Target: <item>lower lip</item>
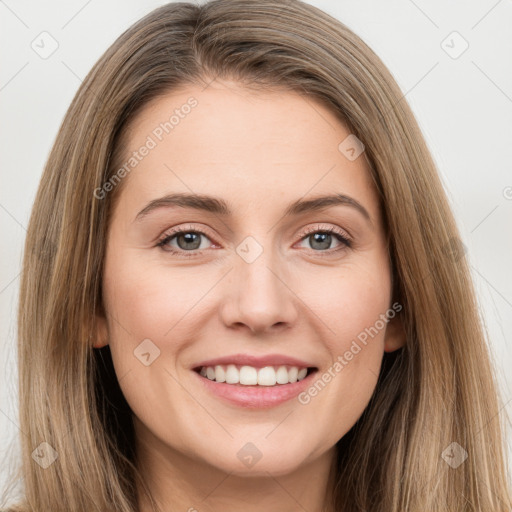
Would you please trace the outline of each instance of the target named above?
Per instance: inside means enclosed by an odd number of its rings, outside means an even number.
[[[276,385],[274,386],[249,386],[237,384],[229,384],[216,382],[202,376],[198,373],[193,371],[201,381],[208,391],[232,404],[245,408],[271,408],[294,398],[306,389],[310,384],[317,371],[317,369],[309,374],[303,379],[294,383]]]

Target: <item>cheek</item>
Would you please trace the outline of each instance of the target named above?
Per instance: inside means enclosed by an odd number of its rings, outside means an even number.
[[[329,366],[321,369],[312,385],[301,398],[301,403],[314,408],[315,417],[320,418],[328,424],[337,425],[332,434],[334,442],[347,432],[361,415],[369,401],[376,385],[383,357],[386,326],[386,313],[390,307],[391,278],[388,271],[380,259],[373,264],[369,262],[365,265],[353,265],[345,267],[336,279],[331,278],[324,288],[325,293],[310,294],[308,305],[321,316],[324,335],[322,337],[331,359]],[[316,280],[316,284],[320,285],[321,281]]]
[[[370,348],[374,346],[377,351],[383,350],[383,343],[386,323],[382,320],[390,306],[391,276],[383,258],[376,258],[345,266],[341,269],[337,277],[331,273],[323,288],[324,293],[312,295],[315,304],[314,309],[319,312],[326,327],[332,334],[325,338],[329,343],[329,350],[333,357],[344,353],[352,347],[353,341],[357,341],[362,347]],[[352,350],[357,353],[357,347]]]
[[[348,288],[345,294],[341,292],[339,299],[336,303],[336,307],[330,306],[328,322],[332,325],[335,333],[335,338],[331,346],[331,353],[339,355],[351,350],[357,353],[357,347],[352,349],[354,344],[367,348],[383,351],[383,344],[386,324],[384,320],[386,312],[389,307],[388,293],[380,290],[377,294],[372,287],[365,287],[359,282]],[[348,359],[352,357],[347,354]]]
[[[105,286],[105,297],[108,310],[112,316],[110,323],[113,346],[120,342],[125,350],[128,344],[134,349],[143,339],[150,339],[163,351],[174,351],[187,342],[188,334],[185,328],[190,327],[189,314],[197,315],[208,302],[207,291],[215,284],[216,276],[192,267],[178,266],[173,269],[143,258],[135,250],[124,253],[122,257],[107,259]]]
[[[156,407],[163,403],[168,404],[168,411],[156,416],[160,418],[177,414],[189,396],[183,393],[181,387],[169,374],[175,375],[180,352],[193,342],[198,328],[197,322],[193,321],[193,316],[197,316],[208,300],[205,296],[215,281],[214,277],[184,267],[171,269],[150,261],[144,261],[137,251],[125,251],[122,256],[107,259],[104,286],[107,309],[109,313],[110,345],[114,367],[122,390],[132,409],[140,418],[146,418],[149,424],[154,420]]]

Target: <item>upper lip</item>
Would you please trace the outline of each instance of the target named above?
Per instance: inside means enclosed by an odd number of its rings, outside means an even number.
[[[192,366],[193,369],[199,369],[202,367],[212,367],[218,365],[226,365],[231,364],[243,366],[244,365],[260,368],[267,366],[280,366],[284,365],[291,366],[296,366],[300,368],[317,368],[314,364],[300,359],[281,354],[272,354],[260,356],[245,354],[232,354],[234,355],[220,357],[202,361]]]

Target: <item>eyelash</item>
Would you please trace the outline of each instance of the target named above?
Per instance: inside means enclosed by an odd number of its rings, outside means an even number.
[[[157,246],[166,252],[180,257],[189,258],[202,255],[202,251],[197,249],[192,251],[178,250],[171,248],[164,248],[168,242],[180,234],[193,233],[202,235],[208,238],[210,238],[208,234],[204,231],[190,227],[189,229],[175,228],[164,234],[162,238],[158,241]],[[344,245],[336,249],[332,249],[325,251],[313,251],[322,257],[327,257],[341,250],[352,247],[352,242],[345,232],[332,227],[331,228],[323,229],[318,226],[314,226],[303,233],[300,239],[301,241],[314,233],[332,234]]]

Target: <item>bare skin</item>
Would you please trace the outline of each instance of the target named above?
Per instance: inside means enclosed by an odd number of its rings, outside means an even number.
[[[326,107],[289,91],[253,93],[235,83],[216,81],[206,88],[190,86],[153,101],[132,122],[127,140],[127,158],[151,136],[157,143],[126,178],[109,230],[104,282],[105,316],[98,315],[97,348],[109,343],[118,380],[133,413],[141,470],[160,506],[167,511],[277,512],[324,511],[336,442],[346,434],[361,415],[374,391],[384,351],[395,351],[406,342],[398,314],[376,333],[337,373],[332,370],[334,362],[349,351],[354,340],[391,308],[391,270],[379,205],[364,154],[351,162],[337,147],[350,133]],[[269,408],[245,408],[230,404],[207,391],[193,368],[199,361],[234,354],[286,354],[313,363],[319,378],[331,369],[332,380],[305,404],[295,398]],[[171,193],[193,193],[220,197],[230,206],[232,216],[173,206],[156,208],[136,221],[136,216],[151,201]],[[369,220],[354,206],[338,205],[285,217],[285,209],[291,202],[332,194],[345,194],[361,204],[369,214]],[[192,96],[199,102],[160,142],[154,135],[154,129]],[[262,249],[261,255],[249,263],[235,251],[250,235]],[[146,338],[161,352],[147,367],[133,353]],[[179,234],[162,246],[157,245],[174,226],[196,235],[198,249],[190,249]],[[242,461],[249,442],[256,447],[262,457],[251,467]],[[313,234],[336,230],[323,242]],[[339,232],[350,239],[350,248],[334,235]],[[140,511],[150,512],[147,501],[140,497]]]

